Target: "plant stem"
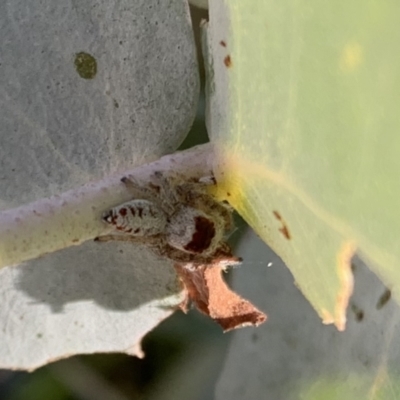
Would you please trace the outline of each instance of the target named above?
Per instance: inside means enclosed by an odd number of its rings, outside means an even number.
[[[86,241],[110,232],[110,227],[103,223],[101,217],[104,212],[112,207],[130,200],[133,196],[119,180],[124,176],[132,175],[139,181],[148,182],[155,171],[160,171],[167,175],[178,175],[184,179],[197,178],[212,175],[212,168],[213,154],[211,144],[205,144],[180,152],[165,156],[154,162],[140,166],[122,173],[109,177],[97,182],[89,183],[81,187],[49,198],[41,199],[32,203],[13,209],[6,210],[0,213],[0,267],[15,265],[70,246],[78,245]]]

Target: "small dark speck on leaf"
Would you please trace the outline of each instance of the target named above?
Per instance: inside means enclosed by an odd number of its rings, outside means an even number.
[[[119,103],[114,99],[113,98],[113,103],[115,108],[119,108]]]
[[[221,40],[220,43],[221,46],[226,47],[227,45],[225,41],[223,40]]]
[[[43,337],[43,334],[41,333],[37,333],[36,337],[39,339]]]
[[[357,322],[361,322],[364,318],[364,314],[363,310],[359,309],[355,304],[351,304],[351,309],[355,316],[355,318]]]
[[[80,52],[75,55],[74,65],[80,77],[84,79],[93,79],[97,72],[97,62],[95,58],[91,55],[84,52]]]
[[[232,61],[230,55],[227,55],[224,59],[224,63],[227,68],[230,68],[232,65]]]
[[[383,308],[389,301],[391,298],[391,290],[387,288],[381,296],[380,296],[376,305],[376,309],[379,310]]]

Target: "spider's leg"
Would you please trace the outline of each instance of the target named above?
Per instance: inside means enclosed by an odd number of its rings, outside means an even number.
[[[203,185],[206,186],[213,186],[217,184],[215,177],[212,175],[208,175],[210,176],[205,176],[199,179],[198,182],[198,183]]]
[[[103,235],[95,238],[94,241],[99,242],[106,242],[113,241],[128,242],[150,246],[154,246],[155,244],[160,242],[160,236],[156,235],[152,236],[135,236],[124,234],[117,235],[109,234],[107,235]]]
[[[143,183],[140,183],[137,179],[132,176],[125,176],[121,178],[121,181],[132,194],[134,199],[143,199],[153,201],[157,193],[156,188],[150,186],[146,187]]]
[[[238,265],[242,262],[241,258],[233,255],[231,249],[227,243],[222,242],[218,248],[211,254],[206,256],[199,254],[193,254],[184,252],[178,249],[176,249],[168,245],[164,246],[162,255],[171,260],[178,263],[183,264],[191,264],[195,268],[200,266],[215,267],[219,267],[224,269],[230,266]]]
[[[155,171],[153,175],[155,182],[159,189],[159,194],[161,206],[167,213],[168,215],[172,215],[180,206],[180,200],[175,188],[177,187],[173,183],[170,178],[166,177],[161,171]]]
[[[166,243],[164,238],[162,235],[144,236],[120,235],[114,235],[110,234],[97,237],[98,238],[93,239],[98,242],[103,242],[114,241],[127,242],[144,245],[154,252],[157,256],[165,258],[177,262],[189,262],[191,254],[186,254],[178,250],[173,248]]]
[[[171,246],[167,244],[167,245],[162,248],[160,254],[161,255],[174,262],[181,264],[194,264],[195,266],[204,265],[208,265],[212,263],[213,257],[206,257],[195,254],[187,253]]]
[[[177,185],[177,192],[179,196],[185,196],[185,194],[192,192],[204,193],[206,194],[208,193],[208,189],[212,186],[216,186],[217,183],[214,176],[210,175],[211,176],[205,176],[197,180],[193,180]]]
[[[213,215],[217,214],[223,219],[224,223],[224,229],[226,232],[233,231],[234,225],[232,214],[233,209],[227,204],[218,201],[214,199],[214,197],[205,192],[191,191],[185,193],[185,197],[181,199],[187,206],[202,210],[209,215]],[[184,187],[183,190],[187,190]],[[180,192],[177,193],[181,194]]]

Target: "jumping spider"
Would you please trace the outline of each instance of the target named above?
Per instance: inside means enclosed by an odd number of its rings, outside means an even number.
[[[96,239],[100,241],[119,240],[145,244],[150,247],[158,254],[176,262],[189,263],[195,266],[199,265],[212,264],[223,267],[240,263],[241,259],[232,255],[230,247],[224,240],[225,234],[233,229],[232,211],[228,206],[217,201],[206,192],[207,185],[216,184],[214,180],[206,179],[195,182],[189,182],[174,184],[160,172],[155,172],[152,178],[153,182],[145,187],[132,177],[123,177],[121,180],[136,198],[111,209],[103,215],[103,220],[108,224],[113,225],[120,234],[102,236]]]

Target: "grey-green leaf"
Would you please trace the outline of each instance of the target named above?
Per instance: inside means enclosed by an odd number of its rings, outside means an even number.
[[[187,134],[195,115],[199,91],[198,67],[187,1],[183,0],[87,1],[60,0],[0,2],[0,209],[10,208],[59,193],[155,159],[176,149]],[[32,369],[56,359],[80,353],[117,351],[140,355],[140,340],[150,330],[171,313],[180,300],[175,274],[170,264],[156,257],[146,248],[138,248],[128,244],[100,243],[86,243],[79,247],[69,248],[16,267],[0,270],[1,305],[0,314],[3,328],[0,333],[0,363],[2,368]]]

